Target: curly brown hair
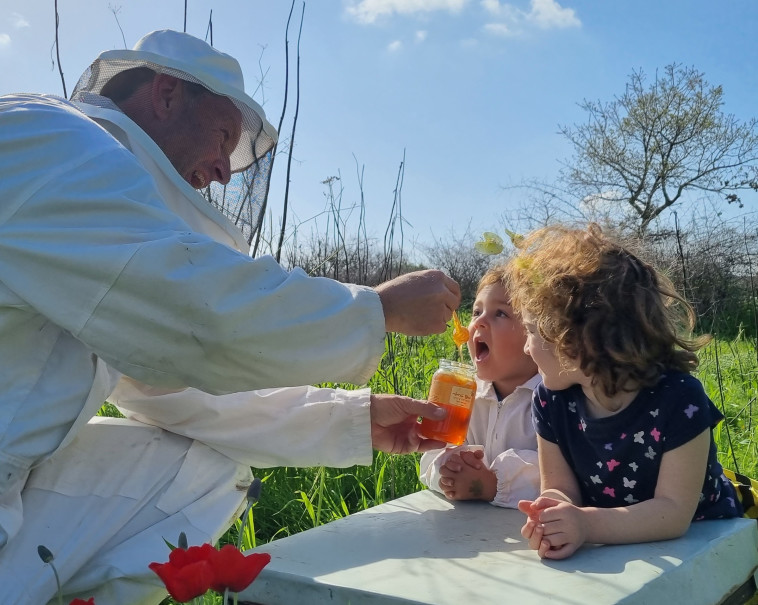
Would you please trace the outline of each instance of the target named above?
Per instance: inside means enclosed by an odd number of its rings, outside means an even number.
[[[506,280],[514,311],[534,317],[537,330],[546,341],[554,343],[560,360],[568,365],[577,365],[608,396],[656,384],[663,373],[671,369],[692,372],[698,365],[696,351],[709,341],[709,336],[693,338],[682,335],[693,330],[695,317],[693,309],[676,291],[670,280],[619,243],[604,235],[598,225],[590,224],[585,230],[558,225],[539,229],[527,235],[518,245],[518,254],[508,263]]]

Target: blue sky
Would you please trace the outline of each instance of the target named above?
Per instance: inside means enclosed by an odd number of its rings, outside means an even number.
[[[585,117],[576,104],[584,99],[608,101],[622,92],[632,70],[642,69],[650,76],[672,62],[696,67],[710,83],[724,86],[725,111],[745,120],[758,115],[758,4],[753,0],[604,0],[312,0],[306,4],[301,47],[301,97],[292,168],[290,202],[294,215],[289,222],[308,227],[325,206],[326,177],[342,175],[343,207],[359,201],[355,158],[363,169],[368,231],[381,237],[389,217],[398,168],[404,152],[406,159],[402,196],[405,239],[424,242],[470,226],[475,233],[498,227],[500,215],[515,208],[520,194],[502,186],[533,178],[551,180],[570,151],[558,132],[558,125],[577,123]],[[241,60],[249,94],[254,91],[263,69],[265,89],[254,93],[274,125],[278,124],[283,96],[285,26],[290,4],[288,0],[188,0],[187,31],[204,39],[212,8],[214,45]],[[164,28],[183,29],[184,0],[64,0],[59,3],[61,61],[69,93],[81,73],[101,50],[125,47],[119,25],[129,48],[147,31]],[[54,19],[53,0],[0,0],[0,94],[18,91],[62,94],[60,77],[53,63]],[[283,195],[286,160],[278,158],[271,190],[271,203],[278,209]],[[289,137],[294,97],[291,97],[282,137]],[[290,34],[293,55],[296,24]],[[302,7],[296,4],[295,25]]]

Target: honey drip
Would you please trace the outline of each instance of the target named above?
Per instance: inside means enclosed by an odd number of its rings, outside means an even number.
[[[452,317],[454,329],[453,330],[453,340],[458,350],[459,361],[464,362],[463,353],[463,347],[468,342],[469,336],[469,330],[461,324],[456,311],[453,311]]]

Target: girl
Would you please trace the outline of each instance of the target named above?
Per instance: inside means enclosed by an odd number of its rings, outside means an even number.
[[[733,486],[723,475],[711,430],[724,418],[706,395],[700,382],[691,375],[699,363],[695,351],[709,339],[688,339],[679,335],[678,327],[694,327],[693,309],[677,294],[669,281],[620,245],[605,237],[595,224],[584,230],[555,226],[535,231],[519,244],[519,254],[508,264],[508,282],[514,307],[521,315],[527,331],[526,350],[537,364],[544,384],[536,390],[532,406],[538,438],[541,493],[537,500],[520,502],[518,508],[529,516],[521,532],[542,558],[561,559],[570,556],[584,543],[631,543],[675,538],[685,533],[693,520],[740,516],[742,511]]]
[[[494,505],[515,508],[520,499],[537,497],[539,485],[539,473],[537,467],[536,438],[531,417],[531,399],[533,390],[539,382],[536,365],[524,351],[525,333],[522,325],[513,312],[507,291],[504,286],[505,266],[499,266],[488,271],[480,280],[469,326],[468,348],[477,370],[477,393],[465,445],[425,453],[420,462],[420,480],[431,489],[442,493],[450,500],[484,500]]]

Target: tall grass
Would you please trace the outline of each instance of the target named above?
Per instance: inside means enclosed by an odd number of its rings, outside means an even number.
[[[717,426],[714,433],[719,452],[719,458],[723,465],[753,477],[758,477],[758,445],[754,433],[754,427],[758,418],[758,406],[755,401],[758,391],[758,359],[754,342],[748,341],[741,334],[732,340],[715,340],[698,354],[701,361],[697,376],[703,383],[707,393],[725,416],[725,421]]]

